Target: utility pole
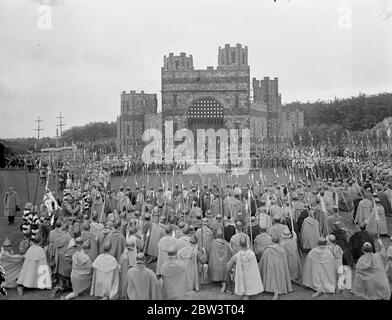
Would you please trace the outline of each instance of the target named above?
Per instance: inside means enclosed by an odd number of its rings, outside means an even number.
[[[61,113],[60,111],[60,116],[56,118],[59,119],[60,122],[59,123],[57,126],[60,127],[60,140],[62,137],[62,129],[65,124],[62,122],[62,118],[63,120],[64,118]]]
[[[37,148],[39,148],[39,147],[40,131],[44,130],[40,127],[40,123],[44,121],[42,120],[38,117],[38,119],[34,121],[37,122],[37,128],[33,130],[37,131]]]

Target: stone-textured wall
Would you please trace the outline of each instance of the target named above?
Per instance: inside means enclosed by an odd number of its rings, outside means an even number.
[[[164,59],[164,64],[163,69],[166,71],[186,71],[193,70],[193,58],[191,54],[188,58],[185,53],[180,53],[180,55],[178,56],[174,56],[174,54],[170,53],[168,57],[165,54]]]
[[[170,55],[164,58],[164,65],[161,70],[162,96],[162,110],[164,119],[169,116],[186,116],[187,111],[193,102],[201,98],[209,97],[219,101],[223,107],[225,115],[240,114],[249,113],[250,78],[250,70],[248,64],[247,47],[243,48],[239,43],[236,47],[231,47],[227,44],[224,48],[218,48],[218,68],[208,67],[203,70],[194,70],[192,56],[187,57],[184,52],[178,56]],[[169,67],[178,60],[182,62],[182,67],[175,68]],[[225,55],[229,55],[231,60],[226,60]],[[185,65],[192,62],[191,66]],[[182,119],[179,124],[183,123]]]
[[[181,71],[177,72],[165,71],[162,68],[162,111],[165,115],[166,111],[173,112],[177,112],[180,110],[187,110],[193,101],[205,97],[213,97],[221,103],[224,110],[237,109],[241,109],[248,110],[249,106],[249,92],[250,88],[249,83],[250,75],[249,70],[207,70]]]
[[[293,111],[283,110],[280,114],[280,133],[283,138],[289,140],[293,139],[294,136],[296,132],[304,126],[304,112],[298,109]]]
[[[144,120],[144,128],[145,130],[150,129],[155,129],[163,133],[162,128],[163,123],[162,120],[162,113],[157,113],[159,114],[151,115],[145,115]]]
[[[243,49],[241,44],[236,44],[236,47],[232,47],[231,48],[229,44],[225,44],[225,47],[221,48],[220,46],[218,49],[218,69],[248,69],[248,49],[246,45]]]
[[[279,92],[278,78],[271,79],[265,76],[263,80],[256,80],[256,78],[252,79],[253,94],[253,98],[255,102],[262,102],[266,104],[267,108],[267,135],[269,139],[274,139],[279,137],[280,133],[279,125],[279,121],[281,109],[281,96]]]
[[[141,143],[143,134],[145,127],[145,121],[144,119],[145,115],[155,115],[157,112],[157,98],[156,94],[148,94],[143,91],[140,93],[136,93],[136,91],[131,91],[127,94],[124,90],[121,95],[121,114],[117,122],[118,126],[117,135],[117,139],[119,146],[119,151],[124,152],[130,152],[132,145]]]
[[[267,138],[267,118],[265,117],[261,117],[251,116],[250,119],[250,131],[251,141],[258,142]]]
[[[157,114],[157,94],[148,94],[143,91],[140,93],[136,93],[136,91],[131,91],[127,94],[124,90],[121,95],[121,115],[130,115],[153,114]]]

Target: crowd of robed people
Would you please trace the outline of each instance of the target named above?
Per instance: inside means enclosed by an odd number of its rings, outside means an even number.
[[[290,182],[284,186],[276,181],[269,183],[262,177],[245,185],[193,184],[188,188],[182,184],[169,187],[169,183],[155,187],[137,186],[132,190],[122,184],[117,191],[110,187],[110,172],[103,170],[102,163],[96,162],[87,167],[81,176],[68,176],[66,187],[61,196],[48,190],[41,204],[26,203],[23,209],[22,240],[19,245],[19,253],[14,252],[13,247],[7,237],[3,242],[0,258],[6,277],[6,288],[16,287],[21,296],[26,288],[51,289],[53,298],[69,290],[62,298],[71,299],[85,293],[104,299],[184,299],[193,291],[198,291],[210,283],[218,283],[222,293],[226,291],[248,298],[262,292],[271,292],[275,299],[294,290],[294,283],[314,290],[314,297],[324,293],[333,293],[349,289],[357,296],[370,299],[390,299],[391,261],[392,250],[379,239],[389,236],[386,217],[392,213],[391,175],[387,163],[369,167],[369,161],[357,165],[351,177],[346,179],[339,175],[334,179],[314,176],[306,181]],[[13,190],[9,190],[5,196],[5,210],[12,210],[13,205],[8,203]],[[356,230],[350,231],[342,214],[351,219]],[[338,285],[342,276],[345,280],[344,288]],[[348,275],[354,273],[353,283]]]

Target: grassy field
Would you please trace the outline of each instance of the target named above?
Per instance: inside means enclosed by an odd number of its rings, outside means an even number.
[[[27,173],[21,169],[14,171],[0,171],[0,195],[2,200],[8,186],[13,186],[19,196],[21,210],[27,201],[33,202],[36,197],[36,204],[42,201],[45,186],[37,182],[37,173]],[[20,230],[20,226],[22,222],[22,214],[20,211],[15,220],[15,224],[10,226],[7,223],[7,219],[3,214],[3,201],[0,201],[0,244],[7,237],[12,241],[14,249],[17,249],[22,238]],[[218,181],[216,175],[207,175],[201,180],[198,175],[180,176],[182,175],[168,175],[167,179],[171,186],[173,178],[175,184],[180,184],[182,180],[184,185],[188,186],[192,183],[199,183],[203,184],[214,183],[220,183],[224,184],[237,182],[237,177],[230,178],[228,175],[221,175]],[[191,299],[198,299],[207,300],[222,299],[231,300],[238,299],[238,296],[220,293],[220,287],[213,284],[208,284],[199,292],[194,292],[186,298]],[[166,180],[165,174],[160,176],[156,175],[144,176],[128,177],[124,185],[132,188],[136,185],[145,185],[149,187],[157,187],[160,183],[160,179],[164,181]],[[6,298],[0,297],[0,299],[4,299],[45,300],[50,299],[50,291],[26,290],[25,294],[22,298],[16,294],[16,290],[9,290]],[[313,292],[300,286],[293,285],[294,292],[280,297],[283,300],[304,300],[315,299],[311,297]],[[350,292],[345,291],[337,295],[331,294],[319,296],[316,300],[338,300],[355,299]],[[273,170],[262,170],[268,183],[272,183],[277,179]],[[346,226],[352,230],[355,230],[350,213],[342,213],[344,217]],[[116,189],[121,185],[122,177],[113,177],[111,181],[112,187]],[[272,294],[262,293],[253,298],[260,300],[268,300],[272,298]],[[240,184],[250,183],[252,174],[249,176],[239,176],[238,180]],[[281,170],[277,171],[281,183],[285,183],[288,179]],[[387,218],[389,230],[392,230],[392,218]],[[253,172],[254,181],[259,179],[259,172]],[[49,187],[51,190],[55,190],[56,186],[50,180]],[[87,295],[77,299],[95,299]],[[390,245],[388,240],[384,239],[386,245]],[[297,174],[295,180],[298,181],[300,177]]]

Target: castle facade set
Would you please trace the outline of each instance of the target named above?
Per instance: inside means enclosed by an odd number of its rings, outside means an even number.
[[[205,69],[199,70],[194,69],[192,55],[187,56],[184,52],[177,56],[172,53],[164,57],[161,72],[161,111],[158,112],[157,94],[131,91],[127,92],[123,91],[121,95],[121,113],[117,120],[117,146],[119,152],[128,153],[143,145],[142,137],[145,130],[152,128],[160,130],[164,136],[164,121],[173,121],[173,132],[186,127],[196,134],[196,129],[238,129],[240,137],[242,128],[250,129],[251,146],[287,141],[291,140],[296,132],[304,125],[304,119],[303,112],[299,110],[287,111],[282,108],[277,78],[272,79],[265,77],[261,80],[252,79],[252,88],[253,98],[251,94],[250,69],[248,62],[248,48],[238,44],[234,47],[227,45],[218,48],[218,64],[216,68],[209,66]]]

